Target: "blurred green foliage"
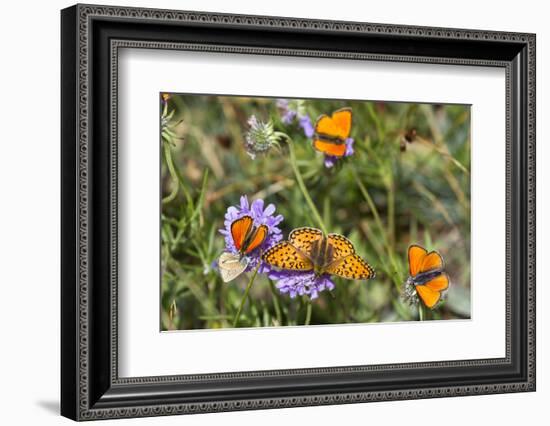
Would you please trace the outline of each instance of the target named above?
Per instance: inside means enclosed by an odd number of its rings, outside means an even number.
[[[242,193],[274,204],[285,219],[280,226],[286,236],[293,228],[317,225],[294,178],[286,144],[254,159],[249,158],[243,147],[248,117],[253,114],[263,121],[272,120],[275,128],[293,138],[299,170],[328,230],[347,236],[354,244],[358,253],[376,269],[376,279],[367,281],[351,281],[335,277],[336,290],[323,292],[312,303],[311,324],[330,324],[417,320],[419,310],[401,301],[401,289],[408,275],[407,247],[414,243],[439,251],[444,257],[451,284],[444,301],[426,315],[426,319],[470,318],[470,110],[469,106],[330,100],[305,100],[303,106],[313,122],[321,113],[329,114],[340,107],[352,107],[355,154],[342,160],[333,168],[325,168],[322,154],[316,152],[297,123],[283,124],[275,99],[186,95],[171,95],[162,109],[162,251],[161,326],[163,330],[231,327],[251,273],[241,275],[233,282],[223,283],[213,264],[224,249],[224,238],[220,233],[226,208],[237,204]],[[243,327],[299,325],[304,323],[308,304],[306,300],[278,294],[272,282],[262,275],[257,276],[238,324]]]

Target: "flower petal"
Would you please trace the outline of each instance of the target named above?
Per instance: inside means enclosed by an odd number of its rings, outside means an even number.
[[[299,123],[303,130],[304,131],[304,135],[308,138],[312,138],[315,132],[314,128],[308,115],[304,115],[299,118]]]
[[[312,300],[318,297],[319,293],[325,290],[331,290],[335,287],[329,275],[316,276],[312,271],[298,271],[280,270],[278,271],[273,271],[269,273],[268,277],[276,282],[276,287],[280,292],[282,294],[291,294],[306,295]]]
[[[263,199],[257,199],[253,201],[251,208],[252,212],[255,216],[254,219],[261,219],[263,215],[263,211],[264,201]]]
[[[274,205],[270,203],[265,209],[263,213],[263,215],[268,216],[272,216],[276,209]]]
[[[249,204],[248,199],[246,195],[242,195],[240,199],[240,204],[241,210],[249,210]],[[231,207],[230,208],[231,210]]]

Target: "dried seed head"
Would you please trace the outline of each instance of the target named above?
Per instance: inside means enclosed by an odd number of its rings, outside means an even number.
[[[245,149],[250,156],[250,157],[254,159],[256,155],[266,153],[274,146],[279,146],[279,138],[274,131],[273,124],[271,121],[265,122],[260,121],[253,115],[247,120],[250,127],[245,136]]]
[[[415,306],[419,304],[419,298],[417,293],[416,288],[411,277],[409,277],[405,283],[402,292],[402,297],[403,301],[411,305]]]

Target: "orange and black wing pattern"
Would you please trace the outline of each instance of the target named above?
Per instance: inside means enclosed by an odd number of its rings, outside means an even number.
[[[442,257],[438,252],[434,251],[429,252],[421,246],[415,245],[411,245],[408,252],[409,266],[409,274],[413,279],[421,274],[433,272],[436,274],[432,278],[425,282],[415,285],[416,292],[425,305],[430,309],[436,306],[440,300],[443,292],[449,287],[449,276],[443,271],[444,265]]]
[[[427,250],[420,246],[416,245],[411,245],[408,252],[409,268],[410,276],[415,276],[422,273],[438,269],[443,269],[444,265],[442,258],[438,252],[434,251],[428,253]]]
[[[268,233],[268,227],[265,225],[261,225],[256,228],[250,238],[246,243],[246,247],[243,248],[243,253],[247,254],[251,252],[260,246],[261,246],[267,237]]]
[[[287,270],[291,270],[308,271],[312,270],[314,266],[312,261],[307,255],[287,241],[282,241],[269,249],[263,254],[262,259],[271,266]]]
[[[351,108],[343,108],[334,112],[330,117],[327,115],[321,115],[317,120],[315,124],[315,133],[313,141],[313,147],[317,150],[327,155],[338,157],[344,156],[346,149],[345,141],[350,136],[352,121],[352,112]]]
[[[434,308],[441,299],[443,291],[447,289],[449,285],[449,276],[444,272],[437,277],[426,283],[422,285],[417,285],[416,290],[418,295],[426,306],[431,309]]]
[[[335,157],[343,157],[346,151],[346,147],[345,143],[338,143],[326,141],[317,138],[313,140],[313,145],[316,150],[325,154]]]
[[[332,247],[333,251],[333,255],[335,260],[341,258],[351,255],[355,253],[355,249],[353,245],[350,240],[340,234],[330,233],[327,237],[328,243]]]
[[[297,228],[291,231],[288,238],[289,243],[294,247],[306,255],[311,255],[312,249],[314,243],[323,239],[323,232],[319,229],[308,227],[300,227],[302,228]]]
[[[366,261],[356,254],[355,249],[350,240],[340,234],[330,233],[327,237],[327,241],[332,250],[332,261],[325,269],[328,273],[348,279],[370,279],[375,277],[375,271]]]
[[[354,253],[334,261],[326,267],[325,271],[329,273],[346,279],[355,280],[363,280],[375,278],[375,271],[367,262],[358,255]]]
[[[253,221],[252,217],[248,216],[243,216],[243,217],[234,221],[231,225],[231,233],[235,247],[241,252],[246,241],[247,237],[253,226]]]

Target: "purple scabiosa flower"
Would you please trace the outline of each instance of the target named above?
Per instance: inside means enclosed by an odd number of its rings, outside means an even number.
[[[312,300],[316,299],[321,291],[327,290],[332,291],[336,286],[328,274],[317,276],[311,271],[296,271],[282,270],[276,271],[274,270],[268,273],[268,277],[276,282],[276,286],[281,294],[287,294],[292,298],[299,296],[306,295]]]
[[[250,204],[246,195],[242,195],[238,206],[230,206],[227,210],[224,219],[224,228],[219,231],[225,238],[225,252],[235,254],[239,254],[238,250],[235,246],[231,232],[231,224],[236,220],[249,215],[254,221],[253,226],[267,225],[268,229],[268,234],[262,245],[246,255],[247,259],[248,265],[245,271],[249,271],[253,269],[261,262],[258,273],[266,273],[272,270],[266,263],[261,260],[261,253],[282,240],[282,231],[278,226],[285,218],[281,215],[275,215],[276,206],[272,204],[268,204],[264,209],[264,199],[256,199]]]
[[[253,115],[248,118],[249,129],[245,136],[245,150],[253,160],[257,154],[262,154],[267,152],[274,146],[279,146],[279,136],[275,133],[272,121],[264,122],[257,119],[255,115]]]
[[[278,108],[281,115],[281,120],[284,124],[288,125],[292,123],[297,114],[297,111],[289,108],[289,101],[286,99],[278,99],[276,102],[277,108]]]
[[[308,138],[312,138],[315,132],[313,125],[308,115],[304,115],[304,116],[299,117],[299,124],[302,128],[306,137]]]
[[[354,139],[352,138],[347,138],[345,142],[346,144],[346,150],[342,158],[350,156],[354,154],[354,147],[353,149]],[[331,168],[335,166],[339,160],[340,158],[335,156],[325,155],[324,164],[326,168]]]
[[[314,128],[310,118],[306,111],[305,105],[303,100],[294,99],[290,100],[284,99],[278,99],[276,103],[277,106],[281,115],[281,120],[285,125],[289,125],[293,123],[296,118],[299,125],[302,129],[306,137],[309,138],[313,137],[314,133]]]

